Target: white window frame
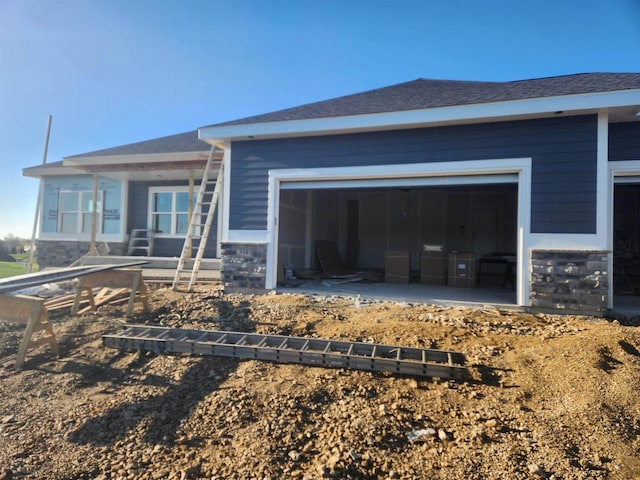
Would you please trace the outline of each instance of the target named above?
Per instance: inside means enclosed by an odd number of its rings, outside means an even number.
[[[161,187],[149,187],[148,200],[148,215],[147,224],[149,229],[152,230],[154,225],[153,218],[155,214],[171,214],[171,224],[169,233],[161,232],[155,232],[155,237],[166,238],[185,238],[187,233],[176,233],[177,227],[177,214],[187,214],[187,227],[190,222],[190,218],[188,216],[188,211],[176,211],[176,194],[181,193],[189,193],[189,186],[163,186]],[[171,193],[172,195],[170,212],[156,212],[153,210],[154,196],[159,193]],[[196,208],[195,201],[194,202],[194,209]]]
[[[85,215],[89,215],[90,219],[93,214],[93,190],[80,190],[63,189],[59,190],[58,203],[57,225],[56,229],[58,234],[91,234],[91,224],[88,225],[88,230],[83,229],[84,223]],[[97,193],[97,200],[98,204],[97,208],[96,233],[101,234],[103,230],[102,218],[104,202],[104,191],[100,190]],[[62,231],[63,221],[63,214],[73,214],[77,215],[75,231],[67,232]],[[77,195],[77,210],[62,210],[62,195]],[[89,197],[89,210],[82,210],[82,201],[84,197]]]

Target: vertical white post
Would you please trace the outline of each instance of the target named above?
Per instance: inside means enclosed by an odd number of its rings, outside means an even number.
[[[91,228],[91,234],[89,256],[97,256],[96,240],[97,224],[97,214],[98,192],[98,176],[96,172],[93,176],[92,217]]]
[[[39,222],[40,209],[44,194],[44,182],[42,178],[40,178],[39,191],[37,200],[30,246],[29,261],[27,265],[27,273],[31,273],[33,270],[33,258],[35,250],[35,239]],[[48,149],[52,119],[52,115],[49,115],[48,118],[45,143],[43,157],[42,166],[46,164]]]

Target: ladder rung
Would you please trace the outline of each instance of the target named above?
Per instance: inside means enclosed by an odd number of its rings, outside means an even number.
[[[210,333],[206,332],[202,335],[193,340],[196,342],[203,341],[205,341],[206,340],[209,334]]]

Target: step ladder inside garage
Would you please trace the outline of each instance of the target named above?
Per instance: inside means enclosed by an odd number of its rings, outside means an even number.
[[[214,159],[215,147],[212,147],[204,170],[203,176],[189,224],[185,240],[175,273],[172,287],[174,291],[180,284],[188,283],[187,291],[191,291],[196,282],[202,259],[204,255],[211,226],[221,190],[224,162],[220,164],[219,170],[215,176]],[[186,267],[187,260],[191,259],[192,251],[197,248],[196,256],[190,268]]]
[[[185,353],[199,355],[208,355],[268,361],[282,363],[292,363],[322,367],[391,372],[395,374],[461,380],[467,376],[464,356],[460,353],[442,350],[413,348],[361,342],[340,341],[324,339],[223,331],[210,331],[146,326],[128,325],[122,333],[103,336],[103,346],[127,350],[142,350],[160,353]]]

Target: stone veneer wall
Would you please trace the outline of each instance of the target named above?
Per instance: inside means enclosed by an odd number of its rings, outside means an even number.
[[[61,267],[68,266],[84,255],[88,253],[90,249],[90,242],[86,241],[61,241],[37,240],[36,247],[37,259],[40,269],[47,267]],[[127,244],[121,243],[108,243],[109,250],[108,255],[126,255]],[[97,243],[98,252],[102,251],[104,243]]]
[[[609,285],[608,262],[609,251],[577,251],[533,250],[531,256],[530,306],[535,309],[554,310],[593,315],[604,315],[608,308],[608,289]]]
[[[221,274],[221,278],[222,284],[225,290],[236,291],[265,291],[266,273],[267,245],[263,243],[258,244],[254,243],[222,243]]]

